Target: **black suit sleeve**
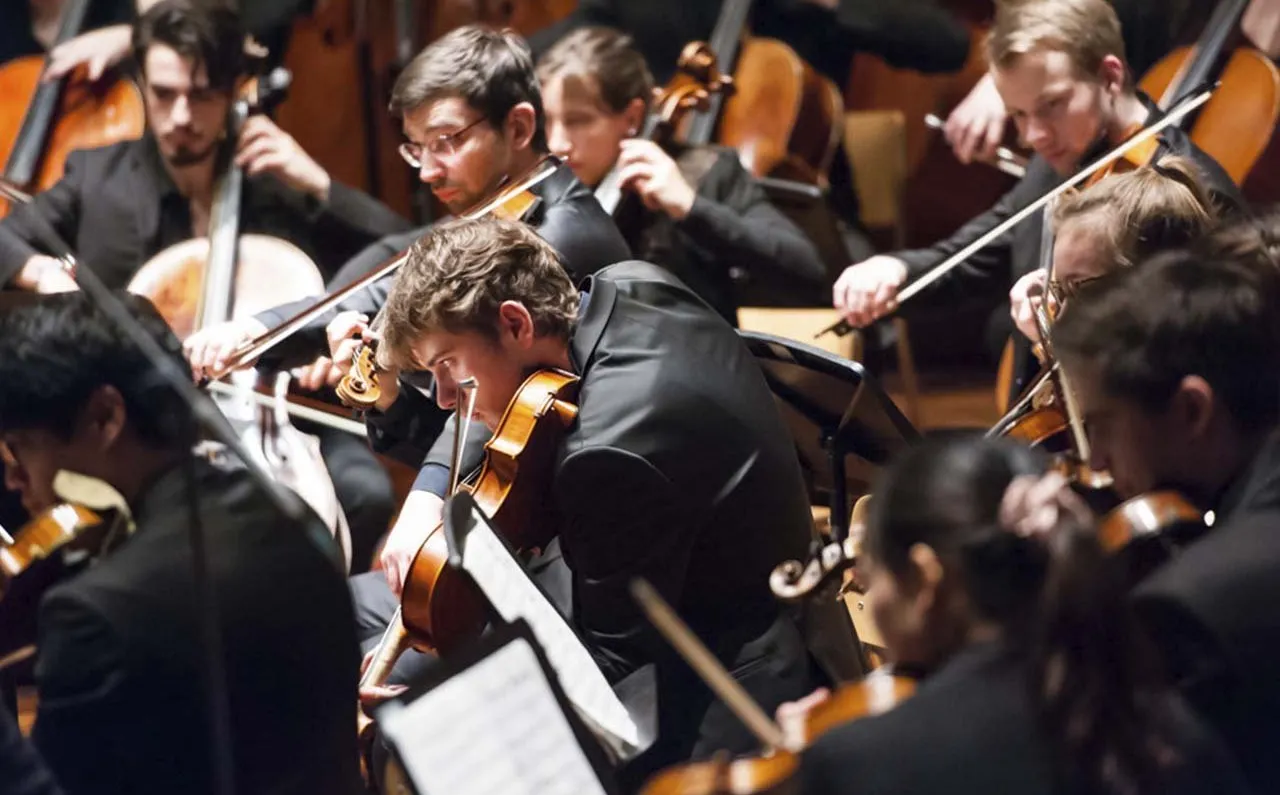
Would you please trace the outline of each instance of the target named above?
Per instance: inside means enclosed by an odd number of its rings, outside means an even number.
[[[0,708],[0,782],[4,782],[4,791],[10,795],[60,795],[61,791],[41,758],[22,736],[15,720],[6,710]]]
[[[404,232],[410,228],[409,222],[381,202],[363,192],[340,183],[332,181],[328,201],[318,203],[319,207],[312,215],[316,249],[321,253],[325,272],[337,275],[347,263],[384,237]]]
[[[66,245],[74,246],[79,221],[84,175],[84,152],[71,152],[66,162],[64,176],[52,187],[35,195],[30,204],[14,206],[11,214],[0,222],[0,284],[8,285],[32,256],[52,253],[51,247],[43,242],[42,223],[52,228]]]
[[[370,444],[374,451],[387,455],[411,466],[418,467],[422,466],[432,446],[446,426],[446,421],[451,419],[451,414],[439,408],[435,401],[410,384],[402,382],[397,399],[385,412],[373,410],[366,413],[366,423],[369,433]],[[450,421],[448,428],[454,427]]]
[[[563,518],[561,529],[562,548],[574,576],[574,621],[608,679],[615,682],[635,670],[640,660],[658,658],[663,650],[652,646],[657,641],[629,591],[632,578],[645,577],[668,602],[679,607],[694,534],[688,512],[681,509],[681,499],[674,485],[645,458],[614,448],[591,448],[569,454],[556,474],[554,496]]]
[[[1036,186],[1044,183],[1032,177],[1029,170],[1028,176],[1023,178],[990,209],[971,220],[946,239],[928,248],[893,253],[907,264],[909,283],[921,277],[932,268],[986,234],[1040,196]],[[1007,289],[1013,272],[1012,251],[1013,230],[999,236],[937,281],[920,296],[928,295],[927,302],[934,303],[992,289]],[[1049,168],[1037,159],[1030,168]]]
[[[895,67],[930,72],[951,72],[961,69],[969,55],[970,33],[957,17],[931,0],[839,0],[835,12],[840,31],[849,37],[856,49],[877,55]]]
[[[106,619],[90,605],[70,593],[55,591],[45,598],[40,609],[39,657],[36,672],[40,699],[34,735],[36,745],[69,793],[95,792],[102,781],[128,780],[121,771],[135,750],[129,745],[137,740],[124,729],[130,707],[118,695],[127,672],[119,639]]]
[[[823,284],[826,280],[826,270],[816,249],[795,224],[772,205],[762,189],[741,165],[734,153],[722,153],[699,186],[699,192],[688,216],[677,224],[695,243],[712,251],[720,261],[741,266],[750,272],[773,271],[809,282]]]

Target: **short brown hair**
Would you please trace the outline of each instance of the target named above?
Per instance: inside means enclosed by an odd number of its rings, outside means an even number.
[[[1096,75],[1105,56],[1114,55],[1127,63],[1120,22],[1111,4],[1105,0],[999,0],[995,20],[986,40],[986,52],[989,64],[996,68],[1007,68],[1029,53],[1048,50],[1066,53],[1082,75]],[[1132,85],[1131,74],[1125,84]]]
[[[1280,206],[1273,206],[1255,217],[1251,216],[1225,223],[1204,236],[1197,248],[1209,261],[1228,259],[1251,264],[1256,267],[1280,272]]]
[[[461,219],[440,224],[413,245],[376,323],[383,339],[378,351],[379,363],[408,369],[422,367],[410,348],[423,334],[438,331],[453,333],[476,332],[495,338],[499,305],[508,300],[521,302],[531,314],[537,335],[568,337],[576,317],[579,296],[553,248],[524,223],[491,217],[476,219]]]
[[[522,103],[529,103],[535,110],[535,131],[531,146],[540,153],[547,150],[543,104],[530,50],[524,39],[509,29],[500,30],[481,24],[461,26],[436,40],[415,57],[397,79],[392,91],[389,106],[391,112],[398,115],[444,97],[459,97],[481,112],[491,126],[500,130],[512,109]]]
[[[1086,227],[1101,247],[1108,270],[1131,266],[1161,251],[1191,244],[1209,231],[1215,219],[1216,212],[1193,163],[1185,158],[1169,156],[1150,166],[1145,166],[1128,173],[1112,176],[1085,190],[1068,194],[1058,205],[1054,214],[1054,226],[1059,230],[1067,226]]]
[[[644,57],[635,47],[631,37],[615,29],[606,27],[584,27],[569,33],[543,55],[538,64],[538,76],[544,85],[556,77],[567,80],[594,81],[605,108],[619,114],[635,99],[643,100],[647,108],[653,96],[654,80]]]

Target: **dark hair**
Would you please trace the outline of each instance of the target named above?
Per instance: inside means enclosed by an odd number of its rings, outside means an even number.
[[[132,36],[132,55],[139,78],[145,80],[146,53],[154,45],[164,45],[173,49],[181,56],[192,61],[195,68],[205,66],[210,87],[223,91],[233,90],[237,80],[247,70],[244,47],[245,33],[237,12],[227,4],[218,0],[162,0],[142,14],[134,24]]]
[[[1208,383],[1238,426],[1244,430],[1264,429],[1276,423],[1280,407],[1280,308],[1275,271],[1229,259],[1209,260],[1195,252],[1177,251],[1159,255],[1134,268],[1121,270],[1084,285],[1069,311],[1055,324],[1053,340],[1056,354],[1069,367],[1076,361],[1099,368],[1103,389],[1109,394],[1134,401],[1151,412],[1163,410],[1185,376],[1198,375]]]
[[[391,94],[389,110],[398,115],[441,98],[457,96],[481,112],[491,126],[500,130],[512,109],[521,103],[530,103],[535,111],[535,130],[531,148],[540,153],[547,151],[543,104],[531,54],[527,43],[511,30],[498,30],[482,24],[461,26],[433,42],[411,61],[396,81]]]
[[[184,403],[160,380],[151,361],[80,291],[40,297],[38,302],[0,315],[0,430],[44,429],[69,439],[79,414],[93,393],[102,386],[113,386],[123,396],[129,425],[146,444],[156,447],[188,446],[194,441],[190,413]],[[119,295],[135,318],[153,335],[187,374],[191,373],[178,341],[149,300],[122,291]]]
[[[899,457],[886,472],[871,502],[865,543],[868,556],[900,575],[907,570],[912,545],[927,544],[958,579],[979,617],[1002,626],[1011,650],[1029,661],[1029,691],[1041,722],[1053,743],[1064,781],[1087,782],[1108,792],[1155,791],[1159,768],[1174,760],[1149,693],[1138,686],[1150,682],[1145,656],[1123,604],[1127,585],[1122,568],[1105,559],[1092,528],[1064,523],[1047,541],[1017,534],[999,525],[1000,506],[1009,484],[1018,476],[1043,474],[1046,460],[1026,446],[1008,439],[959,435],[925,441]]]
[[[1224,223],[1212,230],[1199,241],[1195,249],[1199,255],[1210,261],[1228,259],[1255,267],[1280,272],[1280,204],[1255,215],[1237,219]]]
[[[544,54],[538,64],[538,75],[543,84],[555,78],[592,79],[597,85],[601,101],[610,112],[621,113],[635,99],[643,100],[647,108],[653,96],[654,80],[644,57],[635,47],[631,37],[615,29],[606,27],[584,27],[569,33]]]

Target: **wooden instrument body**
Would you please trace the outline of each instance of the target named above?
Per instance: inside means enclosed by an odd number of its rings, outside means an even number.
[[[282,239],[264,235],[243,235],[239,237],[232,317],[244,317],[284,303],[323,293],[325,287],[323,277],[314,262],[296,246]],[[128,286],[129,291],[149,298],[180,339],[184,339],[196,330],[210,252],[210,238],[198,237],[173,245],[156,254],[136,273]]]
[[[792,795],[799,792],[799,783],[795,775],[799,765],[798,757],[785,751],[769,756],[740,760],[719,759],[669,768],[655,775],[643,788],[642,795]]]
[[[544,547],[557,533],[546,500],[551,472],[563,431],[575,420],[578,377],[555,370],[540,370],[528,378],[513,398],[486,447],[485,461],[472,484],[465,486],[474,496],[476,503],[517,550],[530,551]],[[434,528],[410,564],[401,596],[401,617],[411,644],[445,653],[482,630],[485,614],[484,601],[471,581],[448,564],[448,549],[442,525]]]
[[[834,83],[818,73],[789,46],[776,39],[750,37],[744,42],[734,73],[736,91],[725,103],[718,135],[719,142],[739,150],[744,164],[755,176],[771,176],[824,184],[837,147],[843,119],[843,99]]]
[[[1280,109],[1280,72],[1272,61],[1260,52],[1251,48],[1239,48],[1233,52],[1218,78],[1220,86],[1202,110],[1190,132],[1191,140],[1220,164],[1237,184],[1242,184],[1270,141]],[[1140,88],[1150,96],[1159,97],[1165,93],[1188,59],[1194,56],[1194,48],[1183,47],[1171,53],[1153,66],[1140,82]]]
[[[81,505],[70,503],[62,503],[35,516],[24,525],[10,543],[0,544],[0,599],[6,594],[11,583],[37,563],[47,559],[60,550],[73,549],[91,549],[101,545],[101,533],[107,526],[100,515]]]
[[[94,148],[140,137],[145,130],[145,112],[141,94],[132,80],[110,74],[95,82],[87,81],[82,67],[65,80],[55,121],[46,135],[37,173],[31,181],[15,186],[30,192],[44,191],[55,184],[63,175],[67,156],[74,150]],[[44,71],[45,59],[40,56],[24,56],[0,66],[0,162],[8,163],[18,139],[26,113],[35,95]],[[0,198],[0,218],[9,212],[8,202]]]
[[[1097,532],[1099,542],[1106,552],[1115,553],[1136,541],[1161,535],[1178,525],[1204,526],[1204,515],[1180,494],[1172,491],[1159,491],[1142,495],[1126,501],[1107,514],[1099,521]]]

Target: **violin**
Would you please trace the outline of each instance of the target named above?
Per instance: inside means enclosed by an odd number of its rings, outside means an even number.
[[[99,147],[140,137],[145,129],[145,113],[141,94],[131,81],[113,72],[96,81],[88,81],[85,66],[56,81],[43,80],[49,61],[49,56],[26,56],[0,66],[0,161],[5,165],[0,184],[7,188],[0,196],[0,218],[8,214],[10,207],[3,194],[20,201],[30,192],[44,191],[62,177],[66,158],[73,150]],[[81,34],[91,0],[67,0],[62,11],[54,48]]]

